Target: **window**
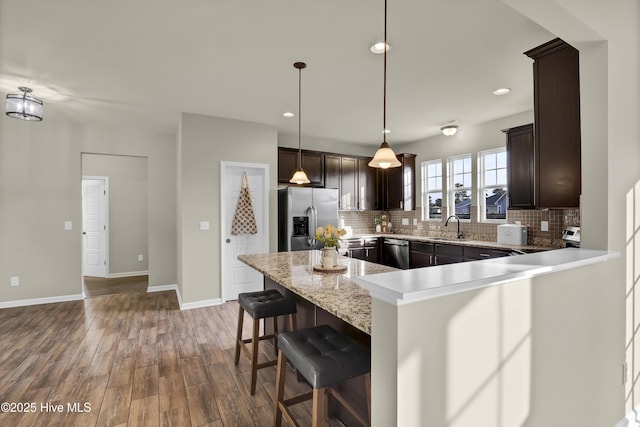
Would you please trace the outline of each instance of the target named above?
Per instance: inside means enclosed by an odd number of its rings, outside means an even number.
[[[478,164],[479,176],[478,183],[480,206],[479,213],[480,221],[489,221],[496,220],[502,222],[506,221],[507,200],[508,198],[506,160],[506,149],[504,148],[478,152]]]
[[[427,220],[440,219],[442,216],[442,203],[443,197],[442,182],[442,160],[439,159],[430,161],[422,162],[421,168],[422,184],[422,220]]]
[[[454,157],[448,159],[448,168],[447,172],[449,185],[448,186],[448,203],[449,213],[454,213],[461,219],[471,219],[472,191],[472,169],[471,154]]]

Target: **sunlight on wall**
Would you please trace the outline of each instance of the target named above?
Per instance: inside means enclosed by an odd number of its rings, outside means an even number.
[[[531,375],[531,286],[529,282],[516,286],[500,286],[485,289],[450,321],[447,337],[447,426],[458,427],[474,425],[481,426],[509,427],[522,425],[529,414]]]
[[[640,181],[627,193],[626,202],[626,321],[626,360],[628,372],[625,388],[625,409],[627,413],[631,412],[639,405],[640,389],[640,340],[639,336],[640,322],[640,291],[637,287],[640,279],[640,256],[636,248],[640,248]],[[637,414],[636,421],[640,418]]]

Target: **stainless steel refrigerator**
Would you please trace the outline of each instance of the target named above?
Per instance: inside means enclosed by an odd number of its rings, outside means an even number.
[[[280,252],[316,249],[323,245],[314,238],[316,228],[320,226],[325,227],[328,223],[338,227],[338,189],[333,189],[298,187],[289,187],[278,190],[278,248]]]

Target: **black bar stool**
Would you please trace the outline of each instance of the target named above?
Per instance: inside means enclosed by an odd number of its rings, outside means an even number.
[[[278,331],[277,316],[289,315],[291,330],[297,329],[296,317],[296,304],[294,300],[284,296],[275,289],[238,294],[239,312],[235,353],[235,365],[239,364],[240,352],[241,347],[251,362],[251,395],[255,394],[257,378],[257,370],[267,367],[276,365],[277,359],[258,364],[258,345],[260,340],[273,339],[276,354],[278,349]],[[259,336],[259,320],[272,317],[273,319],[274,334]],[[242,337],[244,314],[245,311],[253,318],[252,338],[244,339]],[[253,344],[251,351],[247,346],[248,342]]]
[[[362,345],[326,325],[314,327],[280,334],[278,338],[279,346],[276,385],[276,402],[274,427],[280,427],[283,416],[291,426],[297,425],[288,407],[313,398],[312,423],[314,427],[323,425],[326,412],[326,392],[331,393],[363,426],[369,426],[371,418],[370,395],[370,372],[371,366],[370,351]],[[365,374],[365,382],[368,412],[368,422],[331,386]],[[312,392],[284,400],[285,375],[287,359],[307,381],[313,388]]]

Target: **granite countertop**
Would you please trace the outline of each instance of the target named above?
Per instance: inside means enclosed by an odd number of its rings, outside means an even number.
[[[394,268],[357,259],[340,256],[337,263],[348,266],[344,273],[324,273],[314,271],[313,265],[320,264],[321,253],[317,250],[239,255],[238,259],[261,273],[265,276],[367,334],[371,334],[371,297],[368,291],[359,286],[353,278],[388,272],[399,271]]]
[[[441,238],[425,236],[387,233],[373,233],[369,234],[358,234],[348,235],[344,240],[378,237],[385,237],[424,242],[448,244],[483,248],[502,249],[513,249],[525,252],[534,252],[551,250],[552,248],[544,246],[524,245],[515,245],[503,244],[496,242],[476,240]]]

